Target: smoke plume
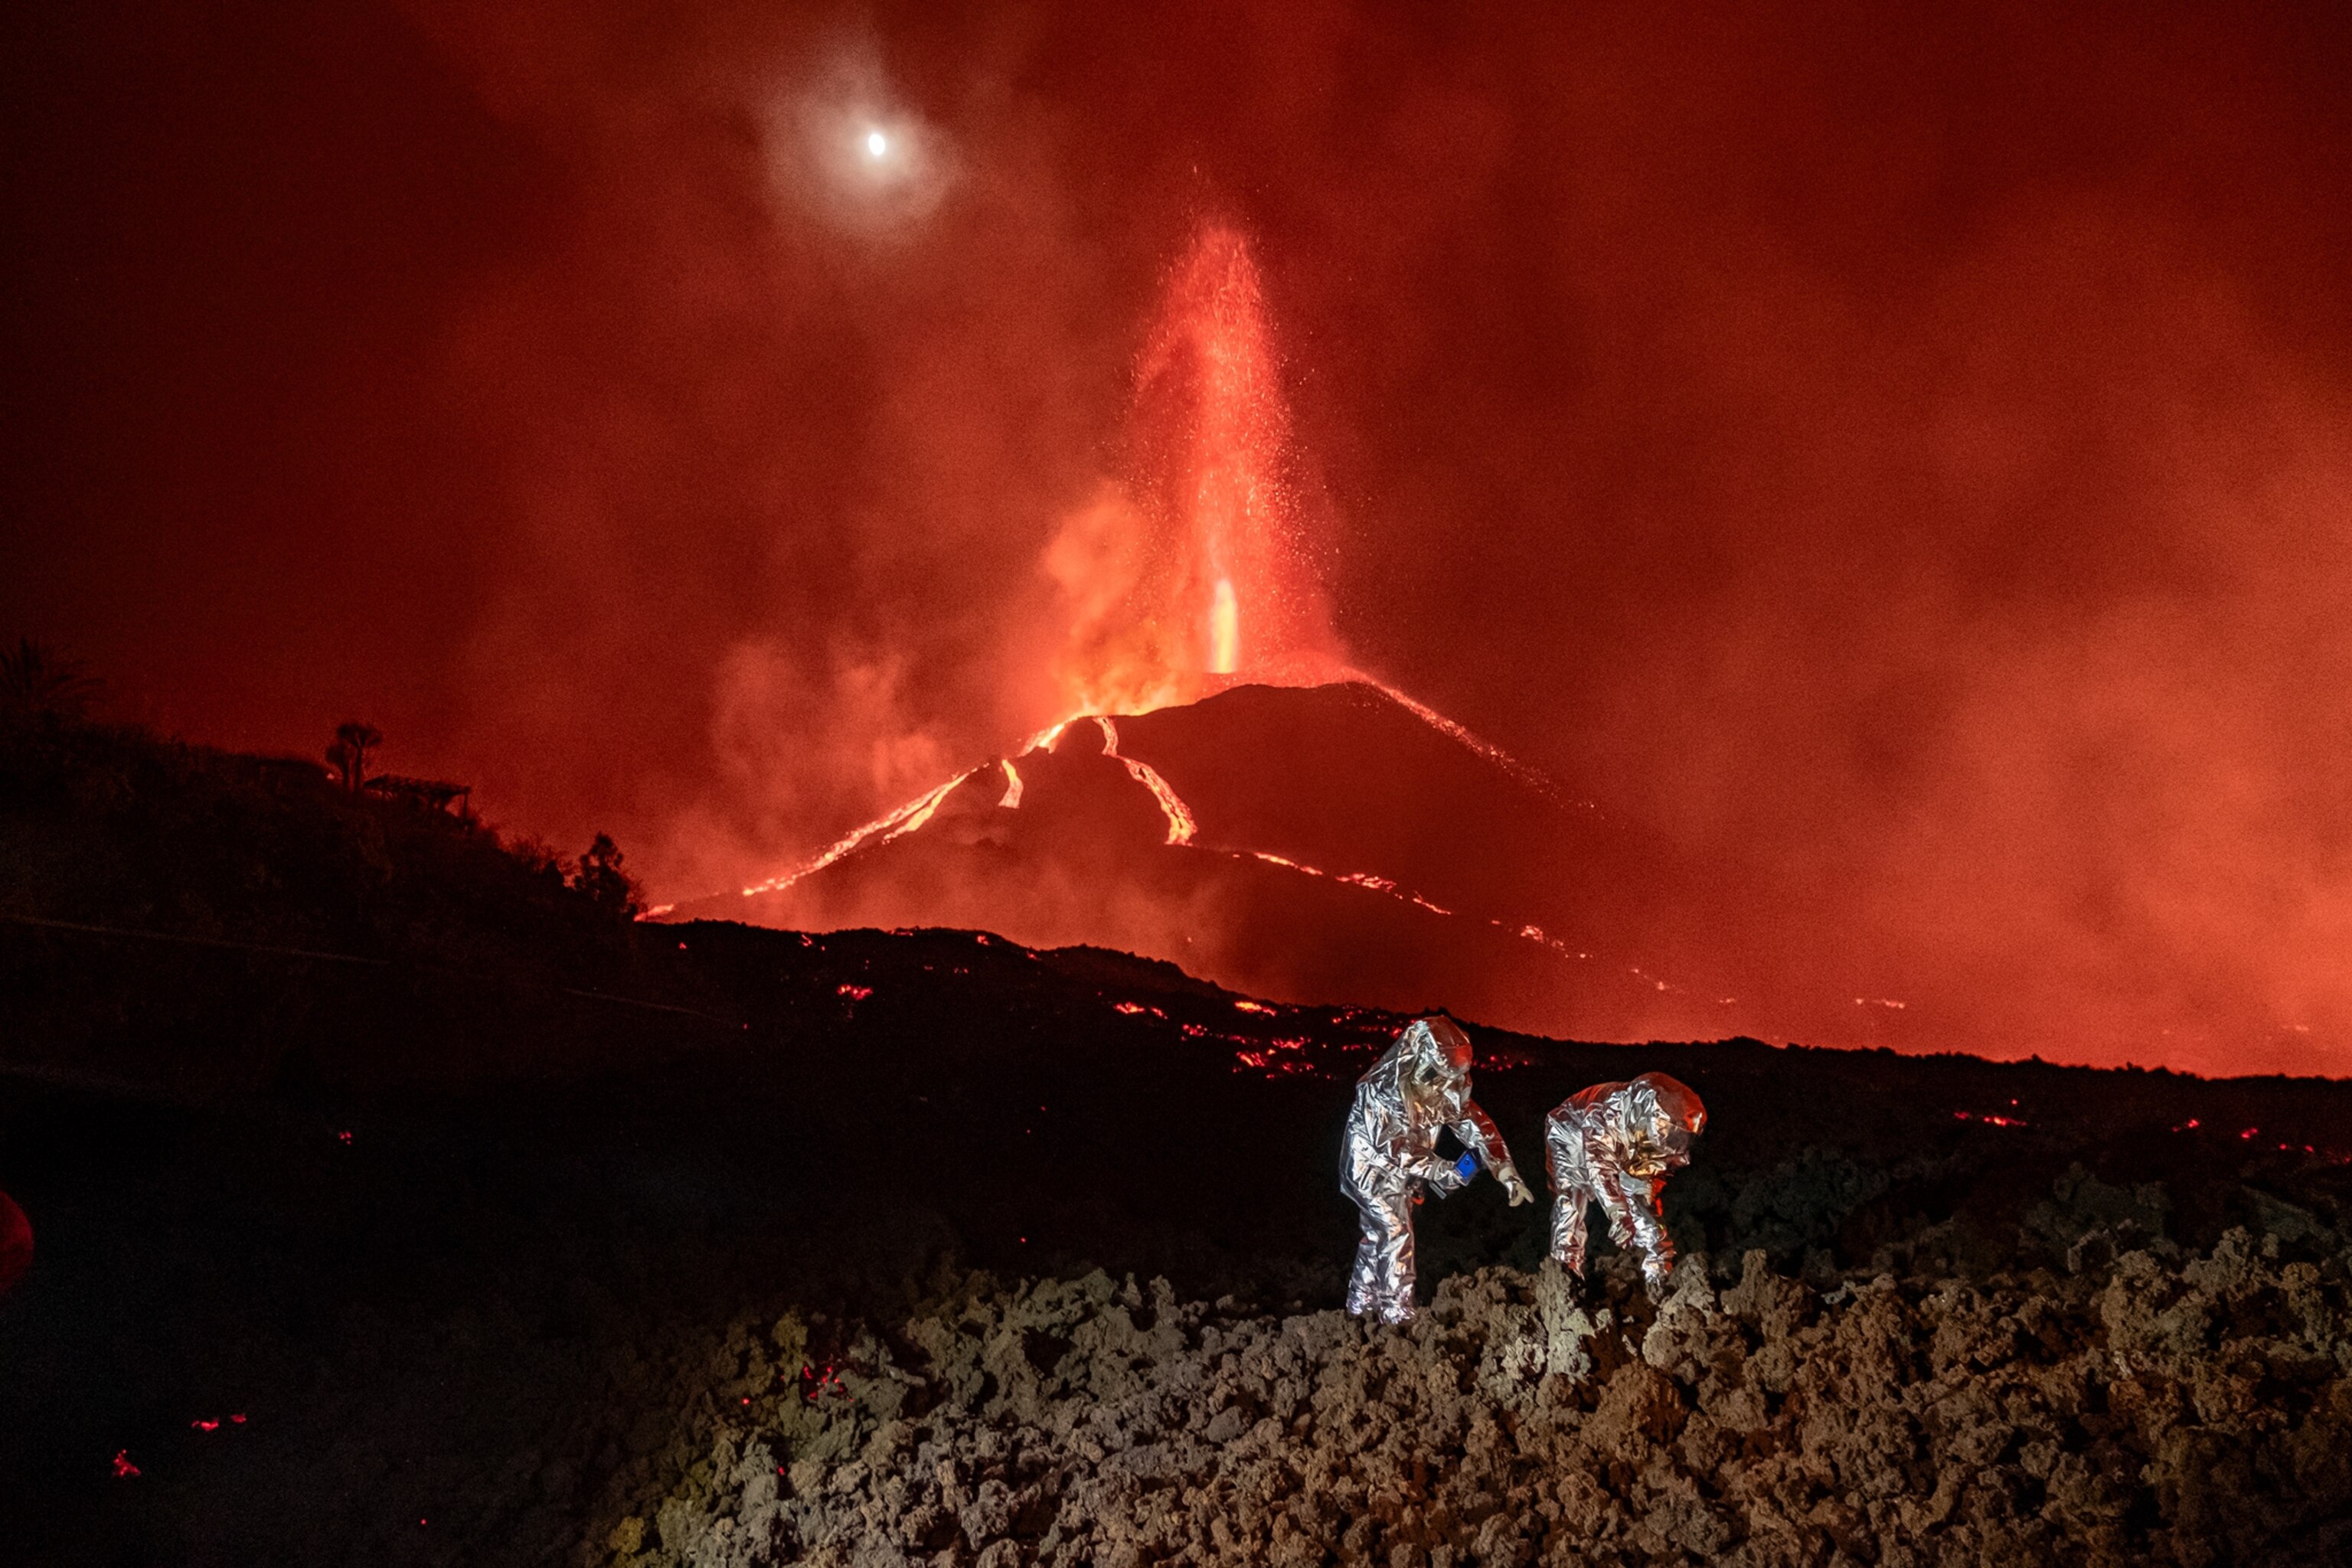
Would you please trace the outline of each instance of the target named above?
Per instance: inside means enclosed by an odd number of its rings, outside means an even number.
[[[419,0],[395,10],[236,4],[165,27],[96,9],[28,24],[9,60],[11,538],[0,600],[10,625],[91,658],[130,710],[205,739],[308,752],[353,716],[385,731],[387,767],[467,780],[495,818],[571,846],[609,828],[668,898],[788,863],[1079,705],[1135,703],[1104,672],[1160,669],[1170,695],[1344,656],[1717,868],[1689,936],[1762,973],[1852,976],[1854,1040],[2227,1069],[2339,1070],[2352,1047],[2352,633],[2347,633],[2352,195],[2347,24],[2332,10],[2069,6],[1582,8],[1208,5],[1143,16],[1082,5],[488,9]],[[1173,491],[1199,424],[1159,417],[1222,374],[1197,331],[1232,290],[1242,254],[1265,324],[1223,489]]]

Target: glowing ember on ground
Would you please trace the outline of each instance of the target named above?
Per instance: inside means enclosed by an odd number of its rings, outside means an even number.
[[[0,1293],[7,1292],[29,1269],[34,1257],[34,1236],[28,1217],[6,1193],[0,1191]]]
[[[142,1472],[140,1468],[130,1461],[127,1455],[127,1449],[118,1451],[112,1460],[112,1474],[118,1479],[129,1479],[140,1476]]]
[[[854,1002],[868,999],[874,994],[872,987],[845,983],[835,988],[837,995]]]

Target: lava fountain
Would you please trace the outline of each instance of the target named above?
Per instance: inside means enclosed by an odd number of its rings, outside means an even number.
[[[1231,226],[1204,225],[1170,274],[1139,359],[1129,434],[1130,474],[1066,525],[1046,560],[1072,608],[1070,639],[1056,666],[1070,713],[1134,713],[1196,699],[1235,683],[1311,684],[1345,676],[1303,517],[1298,458],[1292,445],[1276,350],[1257,269],[1245,238]]]

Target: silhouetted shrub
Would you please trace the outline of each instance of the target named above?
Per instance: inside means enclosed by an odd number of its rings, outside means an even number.
[[[585,897],[594,908],[618,920],[633,920],[642,910],[637,884],[622,868],[623,854],[610,836],[600,832],[582,858],[569,885]]]

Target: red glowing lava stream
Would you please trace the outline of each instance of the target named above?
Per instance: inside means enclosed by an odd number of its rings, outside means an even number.
[[[1131,777],[1145,786],[1153,796],[1168,823],[1168,846],[1190,846],[1198,829],[1192,813],[1161,775],[1148,763],[1120,755],[1118,750],[1118,735],[1114,722],[1109,717],[1097,715],[1095,720],[1101,728],[1104,739],[1103,754],[1120,762]]]
[[[1537,791],[1556,804],[1598,813],[1596,803],[1571,796],[1560,784],[1540,770],[1524,763],[1455,721],[1392,686],[1362,670],[1350,668],[1345,677],[1374,688],[1430,726],[1499,768],[1514,780]]]
[[[835,841],[820,854],[786,873],[741,889],[744,898],[785,889],[807,876],[835,863],[879,834],[878,843],[887,843],[922,827],[950,792],[979,770],[975,768],[967,771]],[[648,911],[648,916],[665,912],[669,906]]]

